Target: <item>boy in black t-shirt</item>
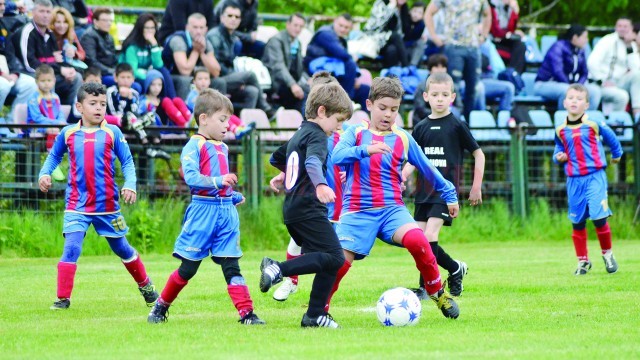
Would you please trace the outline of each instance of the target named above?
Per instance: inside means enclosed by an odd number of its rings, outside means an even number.
[[[483,153],[467,126],[452,114],[449,106],[455,99],[453,82],[450,76],[445,73],[434,73],[427,79],[425,91],[423,95],[425,101],[429,103],[432,113],[423,120],[414,128],[412,136],[421,147],[432,163],[446,179],[451,181],[458,190],[463,162],[463,150],[469,151],[475,159],[474,176],[469,198],[472,207],[482,203],[481,187],[484,170],[485,158]],[[424,231],[439,265],[449,271],[448,281],[450,295],[459,296],[463,289],[462,280],[467,271],[467,265],[463,262],[452,259],[438,244],[438,236],[442,226],[451,226],[453,220],[449,215],[447,206],[441,198],[439,193],[433,189],[431,183],[418,175],[414,218],[419,226]],[[422,299],[427,297],[424,287],[424,280],[420,276],[420,287],[414,291]],[[403,169],[403,178],[410,176],[415,168],[408,163]]]
[[[339,84],[334,82],[327,83],[321,78],[329,76],[327,72],[314,76],[314,81],[322,84],[313,85],[308,97],[305,110],[305,120],[290,140],[273,153],[270,160],[271,164],[285,173],[284,185],[286,196],[283,208],[284,222],[292,238],[302,249],[303,256],[280,263],[267,257],[262,260],[261,267],[260,290],[266,292],[285,277],[316,273],[313,283],[307,312],[303,315],[301,327],[324,327],[335,328],[339,326],[324,309],[338,270],[345,261],[341,245],[331,223],[327,217],[327,208],[325,204],[335,201],[335,193],[326,183],[327,136],[335,131],[339,122],[344,121],[352,115],[352,105],[348,96]]]

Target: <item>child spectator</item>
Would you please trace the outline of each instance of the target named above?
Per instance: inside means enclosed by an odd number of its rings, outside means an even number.
[[[41,170],[38,181],[40,190],[46,193],[52,185],[51,173],[61,162],[65,152],[69,152],[70,167],[66,192],[63,234],[65,238],[64,250],[58,266],[57,295],[58,299],[50,308],[54,310],[69,308],[77,265],[86,231],[92,225],[98,234],[105,237],[114,253],[121,258],[125,267],[134,279],[147,305],[151,306],[158,297],[155,287],[147,275],[145,267],[137,252],[128,242],[125,236],[129,229],[120,211],[119,198],[121,194],[125,203],[132,204],[136,202],[136,177],[133,159],[127,143],[119,128],[108,124],[104,120],[106,104],[106,91],[103,85],[93,83],[84,83],[80,88],[77,95],[78,99],[76,106],[82,117],[80,122],[64,127],[56,138],[54,145]],[[115,181],[116,173],[115,158],[119,160],[124,178],[124,185],[120,192]]]
[[[564,107],[569,111],[565,122],[556,129],[555,146],[553,157],[554,162],[562,164],[567,178],[567,189],[569,210],[568,216],[573,226],[573,232],[572,237],[578,261],[578,266],[574,275],[586,275],[592,266],[588,256],[586,222],[587,218],[591,218],[595,226],[607,273],[615,273],[618,269],[618,265],[612,253],[611,231],[606,219],[613,214],[608,205],[606,166],[606,160],[603,143],[611,148],[612,158],[612,163],[618,163],[624,152],[614,132],[603,122],[596,122],[589,119],[585,112],[589,107],[589,94],[587,88],[581,84],[570,84],[564,102]]]
[[[186,127],[191,117],[191,113],[182,99],[177,97],[171,98],[165,94],[163,74],[156,70],[152,69],[147,71],[144,85],[145,93],[140,100],[139,115],[143,116],[150,112],[156,114],[156,123],[160,125],[169,125],[181,127]]]
[[[402,21],[403,36],[403,40],[408,53],[409,61],[411,65],[419,66],[423,56],[425,55],[426,37],[422,35],[425,31],[424,14],[426,7],[425,3],[416,0],[412,5],[409,11],[405,10],[409,7],[405,4],[400,9],[400,13]]]
[[[215,263],[220,265],[227,284],[227,291],[240,316],[239,323],[247,325],[261,325],[266,323],[253,312],[253,303],[244,278],[241,274],[238,260],[242,255],[239,243],[239,220],[236,206],[245,202],[244,196],[232,189],[237,183],[237,175],[229,173],[228,148],[222,141],[228,128],[228,120],[233,112],[233,107],[229,99],[217,91],[208,89],[202,91],[197,100],[194,114],[199,127],[199,132],[191,138],[182,151],[181,158],[185,181],[191,190],[192,201],[185,213],[183,228],[175,244],[173,255],[182,261],[180,267],[170,275],[166,285],[148,317],[148,323],[158,323],[167,321],[167,311],[178,295],[196,273],[203,259],[210,257]]]

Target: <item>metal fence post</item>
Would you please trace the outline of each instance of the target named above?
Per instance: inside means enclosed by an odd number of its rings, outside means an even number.
[[[513,195],[513,212],[518,216],[525,219],[527,215],[527,199],[528,195],[527,178],[527,166],[526,145],[525,141],[526,131],[519,127],[511,134],[510,152],[513,180],[512,197]]]
[[[248,172],[250,175],[248,179],[250,191],[250,199],[249,199],[251,208],[255,210],[259,208],[259,197],[261,196],[261,192],[259,178],[260,178],[259,171],[260,166],[259,161],[260,157],[258,148],[259,142],[259,136],[257,131],[252,131],[249,137],[249,163]]]
[[[636,196],[640,196],[640,134],[636,127],[633,130],[633,140],[632,144],[633,152],[633,158],[634,180],[634,191]]]

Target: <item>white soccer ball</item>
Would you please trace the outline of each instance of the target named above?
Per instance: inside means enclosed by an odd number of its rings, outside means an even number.
[[[383,326],[397,326],[416,325],[420,319],[421,313],[421,303],[417,296],[409,289],[399,287],[388,290],[382,294],[377,303],[376,309],[378,319]]]

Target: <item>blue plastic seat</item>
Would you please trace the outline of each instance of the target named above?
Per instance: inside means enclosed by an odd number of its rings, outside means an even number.
[[[496,121],[491,113],[485,110],[476,110],[471,112],[470,118],[470,122],[469,122],[472,134],[476,140],[488,140],[499,141],[510,140],[510,138],[506,131],[497,129],[496,125]],[[475,129],[473,128],[494,128],[496,129]]]
[[[527,139],[532,140],[553,140],[555,135],[555,130],[550,128],[554,127],[551,118],[550,114],[545,110],[530,110],[529,115],[534,125],[539,128],[543,127],[547,129],[538,129],[536,134],[532,135],[527,135]]]

